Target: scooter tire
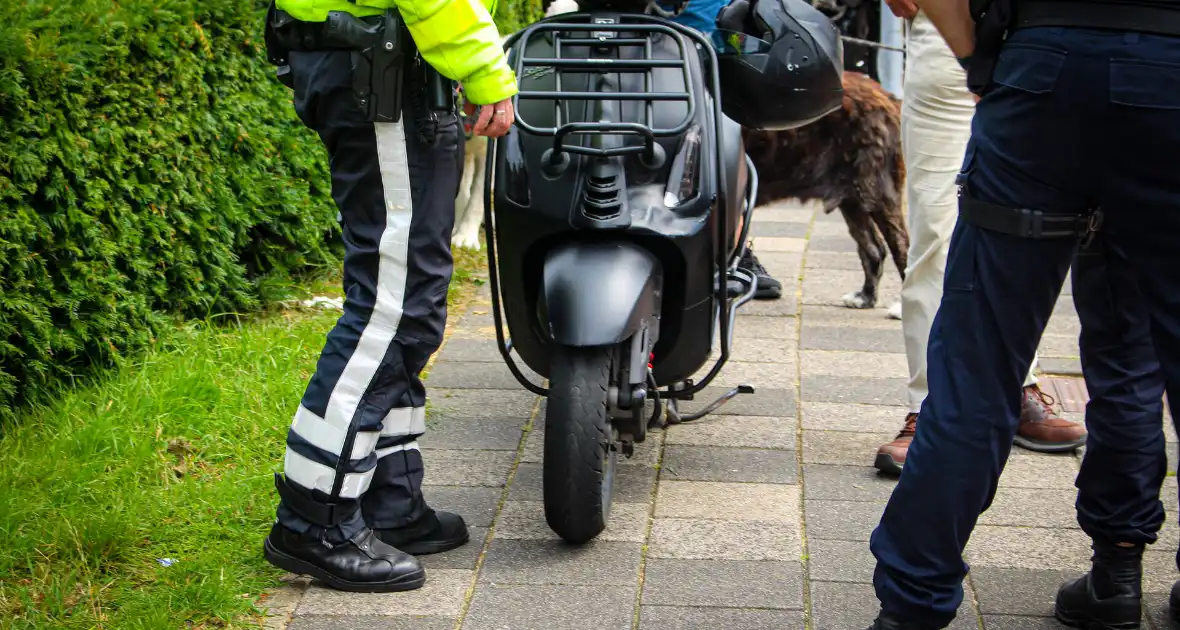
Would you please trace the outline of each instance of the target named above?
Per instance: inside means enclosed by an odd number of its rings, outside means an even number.
[[[608,392],[611,371],[612,353],[610,347],[558,347],[551,356],[549,392],[546,410],[543,462],[543,499],[547,523],[554,532],[567,542],[579,544],[592,540],[605,529],[609,516],[617,456],[613,431],[608,413]]]

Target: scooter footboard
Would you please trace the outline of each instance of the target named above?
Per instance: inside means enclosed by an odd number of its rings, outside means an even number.
[[[577,347],[611,345],[622,342],[641,329],[645,321],[658,315],[662,290],[663,272],[660,262],[652,253],[634,243],[620,242],[567,243],[557,247],[546,256],[543,274],[542,299],[542,325],[547,325],[551,341],[559,345]]]

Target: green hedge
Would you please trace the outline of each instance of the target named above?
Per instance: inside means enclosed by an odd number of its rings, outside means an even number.
[[[0,415],[11,415],[11,406],[56,383],[86,373],[152,341],[154,332],[173,315],[200,317],[255,308],[266,298],[265,280],[311,264],[334,262],[327,238],[336,230],[324,154],[314,135],[302,128],[293,112],[288,91],[271,78],[260,36],[262,5],[252,0],[0,0],[0,293]]]
[[[267,287],[310,265],[335,265],[337,259],[331,246],[337,234],[325,153],[315,136],[300,124],[291,107],[291,92],[277,83],[265,58],[261,30],[265,3],[255,0],[0,0],[0,265],[0,421],[11,419],[13,406],[152,343],[155,333],[175,317],[201,317],[256,308],[273,296]],[[540,0],[500,1],[496,17],[505,33],[539,16]]]

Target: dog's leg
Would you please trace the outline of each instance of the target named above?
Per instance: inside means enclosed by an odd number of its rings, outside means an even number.
[[[904,216],[902,203],[888,204],[871,212],[873,219],[883,236],[900,277],[904,282],[908,261],[909,238]],[[888,314],[889,318],[901,320],[902,316],[900,298],[890,306]]]
[[[875,308],[877,298],[877,289],[883,273],[883,265],[885,257],[885,242],[873,220],[858,202],[845,201],[841,204],[840,209],[850,232],[858,247],[858,252],[865,275],[864,285],[860,291],[850,293],[843,296],[844,305],[850,308],[865,309]]]
[[[472,249],[478,251],[481,247],[479,239],[479,230],[483,220],[484,210],[484,191],[487,139],[480,136],[468,144],[468,157],[471,161],[467,169],[470,173],[470,177],[465,183],[465,187],[468,191],[468,198],[463,210],[463,217],[456,227],[456,233],[453,239],[455,246]]]
[[[464,163],[457,197],[455,203],[457,214],[452,237],[460,232],[460,227],[466,218],[466,213],[472,193],[471,185],[475,169],[475,157],[472,150],[472,142],[468,140],[464,158]]]

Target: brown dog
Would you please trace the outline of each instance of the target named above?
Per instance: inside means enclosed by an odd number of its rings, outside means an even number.
[[[863,289],[843,296],[845,305],[851,308],[872,308],[876,305],[878,284],[882,276],[887,250],[904,280],[909,240],[903,209],[905,167],[901,151],[900,104],[876,82],[861,73],[845,72],[843,82],[845,93],[842,107],[814,123],[797,129],[775,132],[743,130],[745,146],[757,169],[759,180],[758,204],[789,198],[805,201],[822,200],[826,213],[839,208],[857,245],[865,276]]]

